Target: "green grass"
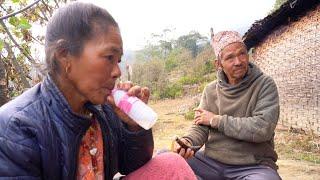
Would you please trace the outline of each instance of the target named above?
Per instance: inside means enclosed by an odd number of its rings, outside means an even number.
[[[319,148],[320,137],[312,137],[311,135],[301,134],[289,132],[277,132],[276,134],[275,147],[280,159],[284,159],[303,160],[311,162],[318,164],[320,164],[320,146]]]

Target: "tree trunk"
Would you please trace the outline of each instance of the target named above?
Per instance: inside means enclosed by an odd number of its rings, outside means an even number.
[[[1,106],[7,102],[8,100],[8,92],[6,77],[6,71],[4,65],[2,61],[1,56],[0,57],[0,106]]]

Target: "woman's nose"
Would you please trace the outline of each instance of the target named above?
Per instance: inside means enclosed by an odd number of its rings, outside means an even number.
[[[112,70],[112,74],[111,74],[113,78],[119,78],[121,76],[121,72],[120,68],[118,64],[117,64],[115,65],[114,65]]]

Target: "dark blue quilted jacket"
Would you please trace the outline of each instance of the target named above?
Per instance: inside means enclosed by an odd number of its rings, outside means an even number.
[[[55,85],[49,76],[43,82],[30,89],[15,99],[4,105],[0,109],[0,179],[49,179],[58,180],[63,179],[70,180],[76,178],[77,163],[77,159],[80,143],[83,136],[90,125],[90,120],[73,113],[65,98]],[[153,139],[151,130],[147,131],[131,132],[126,129],[125,126],[108,105],[98,106],[87,104],[86,106],[94,113],[102,129],[104,145],[104,155],[105,179],[111,179],[118,171],[122,174],[127,174],[137,169],[151,159],[153,150]]]

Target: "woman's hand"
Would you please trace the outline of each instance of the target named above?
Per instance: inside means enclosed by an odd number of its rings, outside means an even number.
[[[124,90],[127,91],[129,96],[135,96],[140,99],[145,103],[147,104],[150,96],[150,91],[147,87],[143,87],[137,86],[138,85],[133,86],[133,83],[128,81],[129,82],[122,83],[118,83],[116,87],[118,89]]]
[[[143,102],[148,103],[149,98],[150,96],[150,92],[148,88],[146,87],[141,88],[140,86],[134,86],[132,82],[126,82],[124,83],[118,83],[115,88],[123,90],[127,92],[129,96],[135,96],[143,101]],[[113,108],[115,112],[120,118],[122,121],[128,125],[128,129],[132,131],[136,131],[141,130],[141,127],[133,120],[126,114],[116,106],[112,95],[111,94],[108,98],[108,104],[110,104]]]

